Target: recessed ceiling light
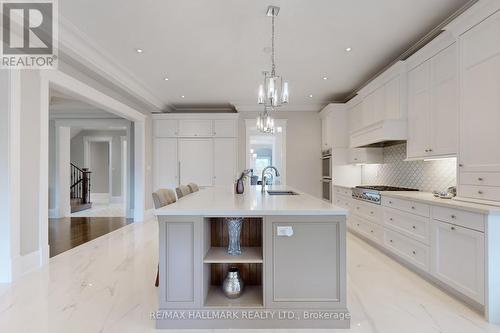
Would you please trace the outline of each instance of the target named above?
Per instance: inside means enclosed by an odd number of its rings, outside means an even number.
[[[143,49],[137,48],[136,51],[138,53],[143,53]]]
[[[167,77],[165,77],[164,80],[167,81],[170,79]]]
[[[314,96],[311,94],[310,93],[309,98],[312,98]]]
[[[328,77],[324,76],[323,79],[324,80],[328,80]]]
[[[185,95],[182,95],[179,97],[184,98],[185,98]]]
[[[349,52],[353,49],[351,47],[347,47],[345,50],[347,52]]]

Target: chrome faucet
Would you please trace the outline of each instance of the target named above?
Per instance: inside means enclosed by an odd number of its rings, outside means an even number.
[[[275,171],[276,177],[278,177],[280,176],[279,172],[276,167],[272,166],[268,166],[264,168],[262,172],[262,182],[261,191],[263,194],[266,190],[266,186],[267,178],[266,173],[268,169],[272,169]]]

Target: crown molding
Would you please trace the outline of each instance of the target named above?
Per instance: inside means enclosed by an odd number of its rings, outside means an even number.
[[[80,63],[90,70],[102,76],[117,86],[147,105],[151,105],[152,109],[151,112],[162,110],[166,108],[166,103],[161,100],[154,95],[147,89],[145,84],[141,82],[128,70],[114,61],[112,56],[102,49],[97,44],[70,22],[63,17],[59,17],[60,26],[59,33],[59,51],[72,59]]]
[[[322,110],[330,102],[323,102],[325,103],[305,104],[290,104],[281,106],[275,110],[278,112],[280,111],[287,112],[318,112]],[[263,106],[258,104],[233,104],[235,108],[238,112],[259,112],[264,110]]]

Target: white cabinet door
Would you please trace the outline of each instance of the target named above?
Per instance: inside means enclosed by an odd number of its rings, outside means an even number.
[[[459,162],[462,166],[462,171],[476,171],[481,172],[500,171],[500,54],[500,12],[498,12],[466,32],[460,38],[460,56],[461,60],[460,67],[461,87],[460,135]]]
[[[179,171],[181,184],[186,184],[193,182],[201,186],[213,186],[213,139],[179,139],[178,149],[180,172]]]
[[[431,106],[430,77],[430,62],[426,61],[408,73],[408,131],[407,152],[408,158],[418,158],[428,156],[429,146],[429,122],[430,118],[429,114]]]
[[[179,121],[179,135],[186,137],[213,137],[212,120],[199,120],[183,119]]]
[[[386,98],[385,91],[385,86],[382,86],[376,90],[372,93],[373,99],[373,108],[372,110],[373,114],[371,119],[371,123],[365,125],[368,125],[381,121],[385,119]]]
[[[383,148],[354,148],[349,150],[349,164],[378,164],[383,163]]]
[[[214,140],[214,185],[219,186],[232,185],[236,178],[237,166],[237,150],[236,139],[232,138],[218,138]]]
[[[479,303],[484,305],[484,234],[480,232],[450,224],[431,220],[431,272],[435,277],[467,296],[473,299]]]
[[[429,148],[430,150],[430,155],[435,156],[453,155],[457,154],[458,147],[458,115],[459,111],[458,98],[458,52],[456,42],[436,55],[431,60],[431,93],[430,126],[431,131]]]
[[[232,138],[237,137],[237,123],[235,120],[231,119],[223,119],[221,120],[214,120],[214,131],[213,135],[216,137],[230,137]]]
[[[178,133],[178,120],[172,119],[157,119],[159,120],[154,120],[154,136],[157,137],[176,137]]]
[[[169,188],[173,189],[179,185],[178,178],[178,167],[177,144],[177,139],[173,138],[154,138],[154,186],[153,190],[157,190],[161,188]]]

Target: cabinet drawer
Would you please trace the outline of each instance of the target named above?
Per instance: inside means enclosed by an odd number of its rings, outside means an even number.
[[[383,206],[401,210],[409,213],[418,215],[426,217],[430,217],[430,206],[426,204],[396,198],[386,197],[382,197],[382,204]]]
[[[351,197],[352,193],[352,190],[349,188],[347,188],[335,186],[334,187],[335,194],[340,194],[346,196]]]
[[[460,185],[459,188],[459,195],[463,197],[470,198],[487,200],[496,201],[500,201],[500,187],[477,186],[469,185]]]
[[[180,136],[191,137],[209,137],[213,136],[212,125],[212,120],[179,120],[179,130],[178,132]]]
[[[351,211],[352,214],[356,214],[380,224],[382,223],[382,216],[381,207],[378,205],[372,204],[368,204],[358,200],[352,200]]]
[[[454,224],[478,231],[484,232],[484,216],[480,214],[470,212],[461,210],[457,210],[443,207],[434,206],[432,209],[432,213],[433,219]]]
[[[401,233],[413,239],[417,240],[426,244],[429,244],[429,218],[424,217],[399,211],[391,208],[384,208],[384,225]]]
[[[426,271],[430,270],[429,269],[429,247],[394,231],[384,228],[384,244],[389,250],[407,261],[420,268]]]
[[[490,186],[500,186],[500,173],[490,172],[461,172],[460,175],[460,183],[466,185]]]
[[[350,216],[351,229],[356,232],[372,240],[377,243],[383,243],[383,229],[381,226],[363,219],[357,216]]]
[[[348,209],[350,208],[350,204],[348,203],[352,200],[350,198],[342,195],[336,195],[335,198],[334,203],[338,206]]]

